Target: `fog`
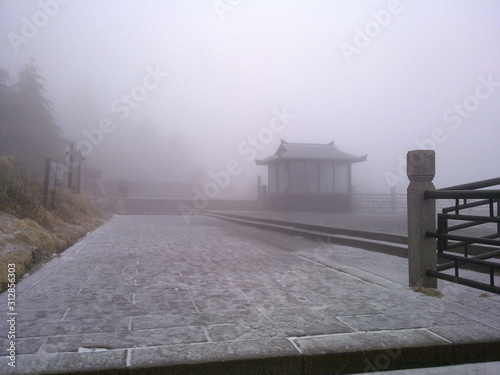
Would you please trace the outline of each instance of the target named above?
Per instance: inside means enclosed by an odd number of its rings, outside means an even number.
[[[333,141],[341,150],[358,156],[369,154],[366,162],[353,164],[353,183],[360,192],[388,192],[393,184],[402,192],[407,185],[403,160],[408,150],[423,148],[436,149],[436,187],[440,187],[500,176],[500,1],[268,1],[202,0],[195,1],[51,0],[29,1],[6,0],[0,2],[0,66],[15,80],[20,69],[33,57],[45,81],[46,97],[52,101],[54,117],[68,139],[75,140],[86,156],[85,164],[101,169],[104,179],[196,181],[226,168],[228,162],[237,161],[241,170],[226,188],[227,196],[248,196],[255,188],[257,174],[266,179],[266,167],[256,166],[254,160],[273,155],[281,140],[302,143],[327,143]],[[269,128],[277,116],[272,137],[261,129]]]

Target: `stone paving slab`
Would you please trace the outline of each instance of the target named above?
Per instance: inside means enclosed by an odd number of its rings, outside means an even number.
[[[180,216],[117,216],[37,271],[19,282],[16,289],[16,368],[8,366],[7,293],[0,295],[0,374],[88,373],[169,374],[333,374],[457,363],[500,360],[500,298],[463,286],[440,282],[441,298],[415,293],[407,287],[407,265],[405,259],[349,247],[318,243],[306,239],[234,224],[207,217],[194,217],[187,225]]]

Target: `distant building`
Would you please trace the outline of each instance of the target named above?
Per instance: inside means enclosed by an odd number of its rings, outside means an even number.
[[[262,160],[256,160],[256,165],[268,165],[268,187],[265,202],[265,207],[270,210],[283,211],[320,211],[327,212],[351,210],[351,164],[366,161],[367,155],[359,157],[343,152],[332,143],[323,144],[288,143],[282,140],[281,144],[274,155]]]

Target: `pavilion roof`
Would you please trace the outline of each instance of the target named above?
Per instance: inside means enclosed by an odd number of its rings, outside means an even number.
[[[361,156],[357,156],[344,152],[334,145],[333,141],[327,144],[290,143],[282,141],[275,154],[262,160],[256,160],[256,164],[261,165],[267,165],[272,164],[280,160],[314,161],[340,161],[349,163],[353,163],[365,161],[368,155]]]

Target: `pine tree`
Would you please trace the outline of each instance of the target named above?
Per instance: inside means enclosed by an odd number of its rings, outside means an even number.
[[[26,163],[40,170],[46,157],[61,157],[64,153],[65,140],[61,134],[60,128],[55,124],[52,112],[52,102],[45,97],[46,91],[43,84],[44,78],[40,75],[40,71],[36,66],[33,57],[26,66],[20,70],[18,80],[14,87],[16,99],[15,110],[15,126],[9,126],[9,143],[7,149],[10,153],[18,156],[22,156]]]
[[[39,69],[35,65],[33,57],[28,64],[19,72],[19,79],[15,86],[18,98],[18,104],[22,110],[23,118],[27,122],[26,128],[36,133],[34,134],[41,134],[48,131],[53,136],[60,136],[60,128],[54,123],[54,119],[52,115],[52,102],[44,97],[46,91],[43,84],[44,79],[41,77]]]
[[[0,88],[6,86],[7,81],[9,80],[9,76],[7,72],[3,69],[0,68]]]
[[[6,146],[8,142],[12,127],[14,125],[17,116],[15,116],[13,108],[15,107],[15,94],[13,90],[7,84],[10,79],[9,74],[5,70],[0,68],[0,155],[6,154],[5,153]]]

